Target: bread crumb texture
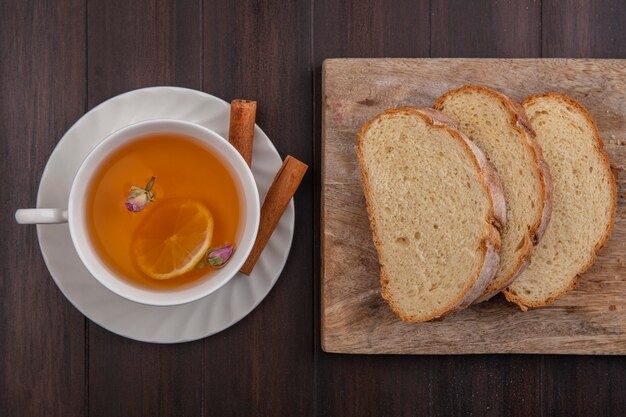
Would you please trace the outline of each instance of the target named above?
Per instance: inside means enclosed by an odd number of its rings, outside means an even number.
[[[489,162],[493,166],[501,180],[507,206],[507,223],[502,231],[502,246],[500,254],[500,267],[494,279],[485,292],[485,296],[491,296],[498,292],[511,282],[526,263],[531,254],[533,235],[541,221],[545,200],[546,189],[533,150],[528,144],[531,133],[518,124],[518,117],[526,118],[525,114],[520,115],[508,104],[510,99],[498,92],[480,86],[466,86],[447,93],[436,102],[435,107],[443,112],[454,121],[459,129],[481,148]]]
[[[552,173],[554,190],[554,202],[552,219],[542,240],[534,251],[531,264],[509,288],[505,293],[508,299],[517,303],[523,309],[547,304],[575,287],[581,274],[594,262],[596,253],[609,237],[615,215],[615,180],[610,169],[608,158],[602,148],[602,143],[595,126],[586,109],[570,98],[555,94],[531,96],[523,104],[537,133],[537,139],[541,146]]]
[[[493,210],[489,193],[481,179],[480,170],[473,155],[463,141],[454,137],[446,127],[435,127],[423,117],[405,112],[382,114],[363,128],[359,137],[359,156],[370,217],[381,266],[383,294],[397,314],[405,320],[420,321],[438,317],[459,303],[465,294],[473,288],[485,262],[485,236],[491,225],[487,222]]]

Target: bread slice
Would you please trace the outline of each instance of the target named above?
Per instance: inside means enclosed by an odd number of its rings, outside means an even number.
[[[400,108],[386,111],[364,125],[358,135],[358,152],[362,181],[371,227],[381,269],[380,278],[382,294],[393,310],[402,320],[414,322],[427,321],[466,307],[480,294],[492,279],[498,267],[500,240],[498,228],[505,220],[505,205],[499,181],[480,150],[463,135],[451,126],[449,119],[432,109],[420,108]]]
[[[508,300],[519,305],[522,310],[545,305],[555,300],[575,287],[584,271],[594,262],[597,251],[608,241],[614,221],[616,204],[616,184],[598,131],[587,110],[581,105],[569,97],[552,93],[530,96],[522,103],[537,133],[537,139],[551,168],[554,185],[554,212],[550,223],[540,244],[535,248],[531,265],[504,293]]]
[[[433,106],[447,115],[456,123],[458,128],[480,147],[501,178],[507,207],[507,223],[502,232],[502,243],[500,267],[494,279],[475,302],[481,302],[490,298],[512,283],[516,278],[528,265],[534,244],[541,238],[549,221],[551,213],[551,179],[549,170],[543,158],[541,150],[534,138],[534,132],[521,105],[506,95],[491,89],[479,86],[465,86],[442,95]]]

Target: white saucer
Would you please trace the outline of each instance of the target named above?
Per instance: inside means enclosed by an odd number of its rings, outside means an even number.
[[[292,200],[279,223],[250,277],[239,274],[217,292],[200,300],[184,305],[168,307],[155,307],[135,303],[110,292],[93,277],[81,262],[73,246],[67,224],[37,226],[38,236],[45,263],[57,285],[70,302],[89,319],[112,332],[136,340],[157,343],[172,343],[196,340],[219,332],[233,325],[252,311],[267,295],[279,277],[290,251],[294,227],[294,205]],[[189,121],[205,126],[226,138],[229,125],[229,104],[218,98],[199,91],[173,87],[152,87],[129,92],[110,99],[88,112],[70,128],[55,148],[45,168],[38,192],[37,207],[66,208],[74,175],[87,154],[104,138],[114,131],[133,123],[156,118],[167,118]],[[275,175],[282,163],[280,156],[265,133],[257,125],[255,132],[252,169],[262,202]]]

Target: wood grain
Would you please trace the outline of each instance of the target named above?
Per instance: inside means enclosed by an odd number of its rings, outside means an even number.
[[[315,29],[314,35],[316,66],[319,67],[323,58],[354,57],[399,57],[428,56],[430,43],[430,27],[429,18],[430,2],[426,0],[395,0],[391,3],[384,0],[349,0],[345,1],[319,0],[314,2]]]
[[[88,104],[90,108],[109,98],[126,91],[152,85],[176,85],[199,89],[202,85],[202,55],[201,8],[197,2],[137,0],[131,1],[119,0],[93,1],[88,2],[87,28],[88,32]],[[89,416],[163,416],[200,415],[202,411],[203,358],[201,341],[180,345],[153,345],[129,340],[113,334],[90,322],[88,330],[88,394],[87,399]]]
[[[531,416],[541,416],[542,400],[542,391],[541,357],[524,355],[491,355],[453,356],[446,355],[436,357],[439,365],[433,375],[432,401],[434,405],[432,416]],[[475,399],[468,402],[467,398]]]
[[[433,415],[442,416],[476,415],[489,416],[539,416],[542,409],[542,371],[543,359],[538,356],[493,356],[470,358],[459,356],[430,357],[428,362],[432,369],[433,387],[430,391]],[[503,0],[488,2],[477,0],[462,1],[450,0],[432,0],[430,13],[431,33],[430,57],[541,57],[541,18],[542,2],[533,0]],[[465,401],[468,395],[481,400],[475,401]],[[520,384],[520,379],[527,383]]]
[[[431,57],[507,57],[516,58],[541,56],[541,2],[532,0],[502,0],[494,2],[479,0],[456,1],[452,0],[432,0],[431,5]]]
[[[626,376],[624,372],[626,368],[626,356],[605,357],[577,356],[554,356],[546,358],[545,375],[545,415],[556,416],[620,416],[625,415],[626,405],[626,398],[623,394],[626,381]]]
[[[626,278],[624,264],[626,230],[621,221],[626,215],[623,180],[618,177],[618,205],[616,226],[611,239],[577,290],[548,307],[523,313],[500,298],[471,308],[445,320],[417,325],[399,321],[379,295],[377,256],[373,247],[359,178],[354,139],[360,125],[386,108],[413,104],[430,105],[442,92],[465,83],[479,83],[491,86],[519,99],[540,91],[558,91],[571,95],[589,109],[598,125],[612,163],[619,167],[626,163],[624,80],[626,76],[626,65],[620,60],[479,60],[448,59],[415,60],[328,60],[324,69],[324,104],[322,182],[322,218],[323,232],[322,343],[326,351],[361,353],[565,353],[610,354],[626,353]]]
[[[16,225],[13,214],[17,208],[35,207],[38,185],[46,162],[53,148],[62,135],[85,110],[85,86],[83,76],[85,68],[84,2],[71,0],[58,4],[46,1],[4,1],[0,2],[0,124],[1,128],[0,151],[0,231],[0,346],[0,416],[76,416],[85,414],[85,360],[84,339],[85,319],[63,296],[47,271],[39,249],[35,226]]]
[[[609,416],[626,415],[626,400],[623,394],[623,388],[626,384],[626,356],[604,357],[564,356],[565,357],[547,356],[543,360],[544,415],[563,416]],[[623,25],[626,20],[626,11],[623,0],[606,0],[590,2],[571,0],[542,0],[542,49],[544,57],[571,57],[626,58],[626,32]],[[623,190],[624,172],[619,177]],[[625,123],[622,118],[621,125]]]
[[[576,58],[580,57],[597,58],[626,58],[626,31],[624,27],[626,20],[626,8],[623,0],[582,1],[578,0],[542,0],[542,47],[543,57],[565,57]]]
[[[313,239],[313,174],[305,176],[295,197],[296,225],[290,254],[280,278],[270,293],[253,312],[230,329],[204,340],[205,383],[203,413],[207,416],[283,416],[312,415],[314,410],[313,315],[312,243]],[[309,1],[295,2],[243,0],[203,1],[204,15],[204,56],[203,89],[226,100],[241,97],[257,101],[257,124],[268,134],[281,156],[292,155],[311,167],[313,158],[312,141],[312,81],[310,69],[311,45],[311,5]]]
[[[625,415],[626,356],[479,355],[475,356],[341,355],[319,351],[319,241],[321,64],[324,59],[340,57],[427,57],[432,50],[433,56],[531,57],[550,56],[626,58],[623,0],[499,0],[490,2],[447,0],[307,0],[298,2],[205,0],[188,2],[160,1],[0,0],[0,124],[3,133],[0,143],[0,215],[2,227],[0,291],[0,416],[166,415],[441,416],[479,415],[490,416],[614,416]],[[154,346],[125,340],[90,323],[86,337],[83,318],[54,286],[39,254],[34,228],[13,224],[12,213],[16,208],[34,205],[40,174],[57,140],[84,111],[107,98],[130,89],[157,84],[173,84],[201,89],[224,98],[249,97],[260,101],[259,125],[269,134],[283,156],[292,153],[312,168],[296,198],[296,232],[290,259],[276,287],[250,316],[226,331],[200,342],[170,346]]]
[[[320,205],[316,204],[314,215],[316,222],[315,282],[317,287],[315,304],[316,312],[315,329],[316,407],[315,416],[357,416],[361,417],[400,416],[430,416],[434,407],[441,411],[440,403],[432,403],[433,387],[437,374],[449,364],[432,357],[415,358],[404,356],[342,355],[324,353],[320,347],[320,290],[321,286],[320,265]],[[322,61],[327,58],[350,57],[413,57],[428,56],[430,47],[430,1],[396,0],[391,2],[383,0],[314,0],[314,72],[316,97],[314,101],[315,115],[315,165],[316,181],[320,181],[321,154],[322,150],[321,136],[322,94],[321,83]],[[316,202],[320,199],[320,187],[317,183]]]

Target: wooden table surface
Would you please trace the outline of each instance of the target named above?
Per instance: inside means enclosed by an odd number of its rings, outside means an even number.
[[[626,356],[555,356],[503,355],[449,356],[358,356],[327,354],[319,349],[319,264],[320,68],[325,57],[583,57],[626,58],[626,6],[623,0],[426,1],[340,0],[279,1],[245,0],[163,1],[147,0],[0,0],[0,236],[0,416],[462,416],[626,415]],[[282,156],[291,154],[312,166],[296,198],[296,227],[291,255],[277,285],[257,309],[234,327],[204,340],[178,345],[154,345],[132,341],[108,332],[86,319],[64,298],[51,279],[39,251],[34,226],[17,226],[12,218],[15,208],[34,206],[37,188],[45,163],[59,138],[80,116],[99,103],[124,91],[152,85],[176,85],[202,90],[224,98],[246,97],[259,101],[258,122],[274,142]]]

